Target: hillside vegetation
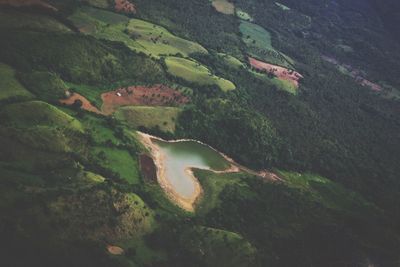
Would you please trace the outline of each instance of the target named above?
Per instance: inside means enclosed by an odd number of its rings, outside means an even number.
[[[112,1],[42,0],[0,5],[0,234],[0,266],[165,267],[322,266],[395,266],[399,262],[400,188],[399,176],[400,134],[399,106],[400,44],[396,35],[393,1],[351,1],[283,0],[279,1],[141,0]],[[157,169],[150,156],[152,152],[143,145],[137,130],[167,139],[196,139],[218,150],[234,160],[241,169],[233,174],[191,169],[203,189],[192,213],[185,211],[169,198],[155,176]],[[249,57],[300,73],[303,77],[294,83],[273,73],[250,64]],[[369,81],[382,90],[373,90],[362,79]],[[146,171],[154,173],[149,179]]]

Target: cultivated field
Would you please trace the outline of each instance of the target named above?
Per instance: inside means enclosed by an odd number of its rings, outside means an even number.
[[[244,42],[248,45],[259,47],[263,49],[274,50],[272,46],[271,36],[269,32],[267,30],[260,26],[256,24],[244,21],[243,20],[240,24],[240,30],[243,36],[243,38]]]
[[[270,74],[277,77],[279,79],[283,81],[286,81],[290,83],[296,88],[298,88],[299,84],[299,80],[303,78],[303,76],[299,73],[295,71],[282,67],[271,64],[249,57],[249,62],[251,66],[258,70],[265,71],[265,73]]]
[[[242,39],[246,44],[247,48],[247,52],[251,55],[255,56],[271,63],[287,67],[289,67],[294,61],[287,56],[274,49],[272,45],[272,41],[270,32],[260,26],[256,24],[245,21],[240,22],[240,31],[242,34]]]
[[[130,19],[122,15],[111,12],[89,7],[82,7],[71,16],[70,18],[76,26],[82,32],[93,36],[97,38],[122,42],[132,50],[140,52],[156,57],[163,55],[175,55],[179,53],[185,56],[195,53],[207,53],[206,49],[197,43],[175,36],[166,29],[160,26],[138,19]]]
[[[133,105],[138,106],[169,106],[180,105],[185,104],[189,102],[189,98],[185,96],[180,92],[174,89],[161,85],[156,85],[151,87],[139,86],[133,86],[124,88],[120,88],[113,91],[107,92],[102,94],[101,97],[103,101],[102,110],[103,113],[108,115],[113,113],[118,108],[122,106],[129,106]]]
[[[172,75],[183,79],[191,83],[196,83],[200,85],[215,85],[219,87],[222,91],[226,92],[235,89],[236,87],[233,83],[227,80],[212,74],[209,69],[199,63],[195,61],[177,57],[168,57],[164,60],[167,66],[167,71]]]
[[[222,53],[218,53],[219,58],[225,63],[231,67],[237,69],[244,68],[245,66],[245,64],[244,64],[238,59],[237,58],[227,54]]]
[[[164,28],[155,24],[150,23],[142,20],[136,19],[131,19],[128,25],[127,30],[132,39],[133,39],[147,50],[154,55],[174,55],[180,53],[186,57],[192,53],[207,53],[206,49],[197,43],[183,39],[174,35]]]

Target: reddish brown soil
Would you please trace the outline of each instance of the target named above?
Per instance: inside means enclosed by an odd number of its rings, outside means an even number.
[[[295,71],[279,66],[260,61],[251,57],[249,57],[249,62],[254,68],[258,70],[265,71],[268,73],[273,73],[278,79],[285,80],[290,82],[297,88],[299,84],[299,80],[303,78],[303,76],[299,73]]]
[[[115,0],[115,10],[118,12],[129,14],[135,14],[136,12],[136,6],[127,0]]]
[[[102,112],[107,115],[112,114],[118,107],[123,106],[135,105],[150,106],[162,106],[181,105],[189,102],[189,98],[183,95],[178,91],[162,85],[157,85],[150,87],[138,86],[134,86],[116,89],[116,90],[101,94],[101,97],[103,101]]]
[[[57,11],[57,8],[47,3],[45,2],[47,1],[37,0],[0,0],[0,5],[4,4],[16,7],[27,6],[39,6],[44,8],[54,10],[52,11]]]
[[[140,167],[141,169],[141,173],[143,173],[145,179],[150,182],[157,182],[157,171],[156,166],[151,156],[145,154],[141,154],[139,158]]]
[[[81,108],[85,110],[99,114],[104,114],[94,106],[83,96],[77,93],[73,93],[69,98],[60,100],[59,99],[60,103],[67,105],[72,105],[74,104],[76,100],[80,100],[82,103],[82,104]]]

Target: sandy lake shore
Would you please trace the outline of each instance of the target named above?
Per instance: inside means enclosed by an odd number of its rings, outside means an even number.
[[[157,180],[160,185],[169,198],[175,203],[179,206],[185,210],[190,212],[194,212],[196,204],[202,196],[203,192],[202,188],[198,180],[193,173],[192,168],[188,167],[184,170],[187,174],[192,180],[194,183],[194,192],[191,197],[184,197],[177,193],[168,179],[165,174],[165,156],[156,144],[151,139],[155,139],[166,142],[171,142],[194,141],[206,145],[198,141],[189,139],[184,139],[171,141],[167,141],[157,137],[147,134],[141,132],[137,132],[140,140],[145,147],[149,150],[157,168]],[[216,171],[209,169],[207,169],[216,173],[231,173],[240,172],[240,168],[228,157],[217,151],[231,164],[230,168],[222,171]],[[216,150],[211,147],[211,148],[216,151]]]

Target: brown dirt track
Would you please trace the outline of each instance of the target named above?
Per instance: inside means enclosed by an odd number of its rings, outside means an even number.
[[[61,98],[60,103],[67,105],[72,105],[74,104],[76,100],[80,100],[82,103],[82,104],[81,108],[85,110],[99,114],[104,114],[94,106],[83,96],[77,93],[72,93],[74,94],[67,99],[62,99]]]
[[[164,106],[179,105],[187,103],[190,99],[188,97],[184,96],[178,91],[163,85],[156,85],[151,87],[137,86],[132,86],[118,89],[102,94],[101,97],[103,101],[102,112],[106,115],[112,114],[118,107],[123,106],[135,105],[148,106]]]
[[[268,72],[272,72],[279,79],[288,81],[292,83],[298,88],[299,84],[299,80],[303,78],[303,76],[299,73],[295,71],[279,66],[260,61],[251,57],[249,57],[249,62],[255,69],[262,70]]]

